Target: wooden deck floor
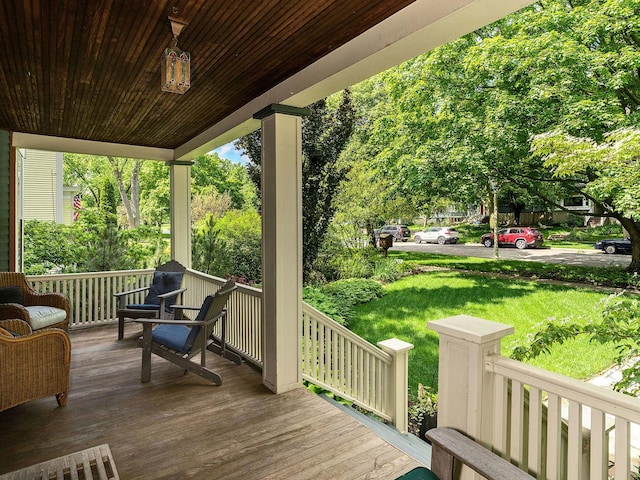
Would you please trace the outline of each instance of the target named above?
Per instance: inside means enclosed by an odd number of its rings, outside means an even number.
[[[124,340],[118,342],[115,326],[72,331],[72,384],[67,407],[58,408],[54,397],[36,400],[0,413],[0,474],[104,443],[109,444],[122,480],[153,479],[393,479],[419,464],[415,461],[378,437],[369,429],[327,402],[302,388],[282,395],[273,395],[261,384],[261,376],[246,365],[238,366],[209,353],[209,364],[223,375],[223,386],[214,386],[192,374],[186,375],[176,366],[154,356],[152,366],[152,381],[146,385],[140,382],[141,351],[136,346],[138,326],[128,324]]]

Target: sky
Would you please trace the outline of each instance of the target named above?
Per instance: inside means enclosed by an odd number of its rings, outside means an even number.
[[[214,150],[220,157],[228,160],[235,163],[245,164],[248,163],[248,159],[246,156],[242,155],[240,151],[235,148],[233,141]]]

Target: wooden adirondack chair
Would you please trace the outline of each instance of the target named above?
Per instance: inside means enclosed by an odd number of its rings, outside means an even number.
[[[226,311],[225,306],[230,295],[237,288],[234,281],[230,279],[215,293],[206,297],[201,307],[189,307],[178,305],[172,305],[176,312],[176,319],[139,319],[135,321],[143,324],[143,336],[140,341],[143,349],[141,382],[150,382],[151,370],[151,353],[155,354],[183,368],[187,372],[192,372],[218,385],[222,384],[222,376],[206,367],[206,350],[215,351],[224,357],[238,364],[242,362],[242,358],[226,348],[225,336],[226,328]],[[219,346],[213,338],[213,329],[216,323],[222,319],[222,333]],[[196,320],[181,319],[183,310],[199,310]],[[195,363],[191,359],[200,352],[200,363]]]
[[[124,325],[126,319],[155,318],[167,318],[172,313],[168,306],[175,303],[177,296],[182,294],[187,289],[181,287],[186,268],[174,259],[157,267],[154,273],[152,284],[148,287],[143,287],[114,294],[118,302],[117,312],[118,320],[118,340],[122,339],[124,335]],[[142,304],[127,303],[128,296],[143,291],[148,291]]]

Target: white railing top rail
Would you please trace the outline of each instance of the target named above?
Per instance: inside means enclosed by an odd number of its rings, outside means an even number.
[[[381,350],[326,315],[303,301],[303,314],[311,315],[315,320],[324,325],[328,326],[356,346],[367,352],[387,365],[391,365],[393,361],[392,356]]]
[[[154,272],[154,269],[139,269],[135,270],[125,270],[96,272],[86,272],[39,275],[26,275],[26,278],[30,281],[43,281],[48,282],[81,278],[118,277],[132,275],[150,274]]]
[[[561,375],[533,366],[528,365],[496,354],[487,356],[485,364],[488,371],[556,395],[568,400],[606,412],[634,423],[640,424],[640,399],[609,390],[605,388]]]
[[[216,283],[220,285],[224,284],[225,279],[208,274],[195,270],[189,268],[187,271],[188,274],[196,278]],[[257,297],[262,297],[262,290],[258,288],[248,285],[240,283],[236,283],[237,290],[247,295]]]

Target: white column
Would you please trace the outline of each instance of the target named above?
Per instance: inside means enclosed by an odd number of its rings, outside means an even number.
[[[170,196],[171,200],[170,204],[171,234],[171,258],[179,262],[187,268],[191,268],[191,225],[190,168],[193,162],[187,161],[171,161],[166,163],[170,166]]]
[[[500,354],[501,338],[514,333],[514,327],[465,315],[459,315],[427,323],[429,328],[439,333],[438,426],[458,429],[483,445],[487,446],[491,440],[493,424],[493,384],[491,375],[485,372],[485,357],[492,353]],[[479,478],[470,470],[464,469],[462,479]]]
[[[263,294],[262,309],[264,326],[263,383],[275,393],[282,393],[301,386],[302,259],[302,152],[301,115],[306,114],[307,110],[279,105],[271,105],[254,116],[262,121],[262,262]]]

